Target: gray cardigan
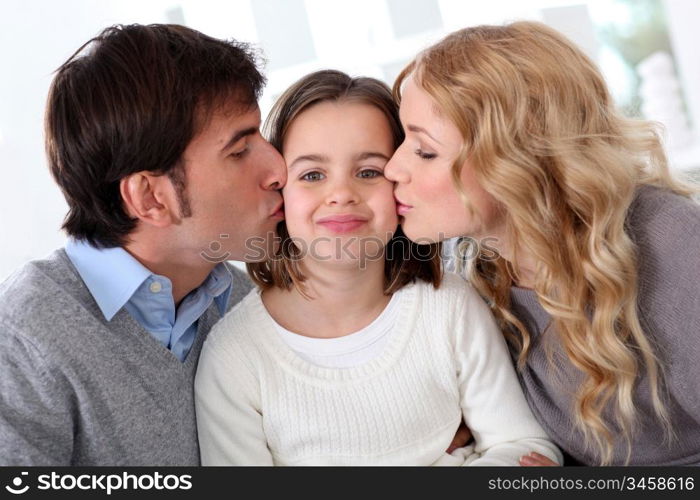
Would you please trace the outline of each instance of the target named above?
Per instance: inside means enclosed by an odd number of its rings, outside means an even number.
[[[144,465],[198,465],[199,459],[193,398],[193,381],[202,344],[209,330],[220,317],[215,301],[199,320],[197,338],[184,364],[159,343],[122,308],[108,323],[62,248],[45,259],[28,263],[0,285],[0,465],[94,465],[129,466]],[[233,286],[228,308],[245,296],[252,286],[245,274],[229,266],[233,276]]]

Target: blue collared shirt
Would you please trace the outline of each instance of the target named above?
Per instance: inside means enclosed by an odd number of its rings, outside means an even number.
[[[103,249],[94,247],[87,242],[69,239],[65,248],[68,256],[96,301],[107,321],[111,320],[123,306],[141,326],[183,362],[192,347],[196,336],[198,320],[215,300],[221,314],[225,313],[232,287],[232,276],[223,263],[219,263],[200,286],[187,295],[176,310],[172,293],[172,282],[166,277],[152,273],[125,250],[120,247]]]

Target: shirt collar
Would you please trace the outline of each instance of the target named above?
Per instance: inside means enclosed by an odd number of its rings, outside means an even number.
[[[214,297],[214,299],[219,309],[220,315],[223,317],[227,310],[229,300],[232,290],[232,277],[231,273],[224,263],[222,262],[215,266],[203,284],[208,294]]]
[[[66,244],[66,253],[94,298],[107,321],[111,321],[114,316],[131,298],[144,281],[151,276],[157,276],[121,247],[105,248],[97,248],[82,240],[71,239]],[[223,262],[215,267],[201,286],[209,295],[213,296],[222,317],[226,311],[232,288],[232,275]]]

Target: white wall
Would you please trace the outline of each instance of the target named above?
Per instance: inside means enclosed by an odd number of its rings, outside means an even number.
[[[665,4],[670,31],[670,35],[675,57],[679,65],[679,71],[683,86],[686,91],[686,97],[691,119],[696,126],[696,132],[700,132],[700,92],[688,92],[687,89],[700,89],[700,58],[697,51],[700,47],[698,43],[698,21],[700,21],[700,0],[665,0]]]
[[[65,0],[57,1],[36,1],[4,0],[0,5],[0,65],[2,73],[0,77],[0,281],[25,261],[45,255],[63,244],[65,237],[58,231],[67,207],[60,192],[51,180],[44,158],[42,124],[45,100],[53,71],[83,43],[98,33],[103,27],[120,22],[164,22],[164,2]]]

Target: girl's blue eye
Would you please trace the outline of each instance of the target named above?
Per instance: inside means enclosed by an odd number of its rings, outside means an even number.
[[[365,170],[361,170],[358,174],[358,177],[367,179],[374,178],[378,177],[383,175],[383,173],[377,170],[371,169],[363,169]]]
[[[321,180],[325,177],[322,173],[316,171],[312,171],[305,174],[301,177],[301,181],[302,180],[313,182]]]
[[[437,154],[433,153],[427,153],[420,149],[416,149],[415,152],[416,155],[425,160],[431,160],[437,157]]]

